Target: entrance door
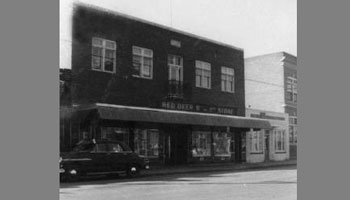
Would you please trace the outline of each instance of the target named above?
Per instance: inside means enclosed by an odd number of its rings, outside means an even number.
[[[245,162],[246,160],[246,145],[245,132],[241,131],[234,134],[235,138],[234,136],[235,144],[235,162]]]
[[[266,130],[265,133],[265,161],[268,161],[269,159],[269,154],[270,150],[269,147],[270,135],[270,131]]]
[[[165,160],[167,164],[175,165],[180,164],[184,164],[187,162],[188,146],[188,136],[185,130],[181,129],[171,129],[173,130],[169,130],[168,135],[165,140],[166,144],[166,149],[165,154],[166,158]]]

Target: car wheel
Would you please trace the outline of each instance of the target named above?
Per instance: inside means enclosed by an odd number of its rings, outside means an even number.
[[[133,164],[129,166],[127,172],[127,176],[131,178],[133,178],[139,176],[140,172],[139,167],[137,165]]]
[[[66,181],[70,182],[74,182],[79,180],[80,178],[80,173],[77,169],[71,168],[72,169],[68,169],[66,175]]]

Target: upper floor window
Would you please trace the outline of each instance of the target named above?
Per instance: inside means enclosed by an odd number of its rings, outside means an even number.
[[[149,49],[133,46],[133,76],[138,77],[150,79],[152,79],[153,69],[153,51]]]
[[[184,80],[183,79],[183,61],[182,57],[174,55],[168,55],[168,60],[169,80],[180,81]]]
[[[92,38],[92,70],[114,73],[116,72],[116,43],[113,41],[108,40],[100,38]]]
[[[234,91],[234,69],[232,68],[222,67],[221,70],[221,87],[222,91],[229,92],[233,93]]]
[[[288,77],[287,78],[287,100],[295,103],[297,102],[297,79],[294,77],[290,76]]]
[[[209,90],[211,87],[211,67],[210,63],[205,62],[201,61],[196,61],[196,87],[208,88]]]

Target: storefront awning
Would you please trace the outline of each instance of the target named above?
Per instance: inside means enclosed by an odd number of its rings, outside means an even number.
[[[267,129],[271,128],[270,123],[266,120],[257,119],[245,117],[224,115],[204,113],[192,112],[158,109],[126,106],[105,104],[96,104],[93,106],[85,109],[79,110],[85,113],[88,113],[85,111],[96,111],[101,119],[114,120],[128,121],[151,122],[156,123],[179,124],[194,125],[217,126],[224,126],[242,128],[246,128]]]

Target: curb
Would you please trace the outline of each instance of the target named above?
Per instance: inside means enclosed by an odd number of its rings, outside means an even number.
[[[155,169],[151,171],[144,171],[141,176],[156,176],[171,175],[175,174],[194,173],[208,172],[229,171],[238,171],[252,169],[272,168],[275,167],[294,166],[298,165],[297,164],[296,160],[295,162],[268,163],[252,164],[241,165],[231,166],[225,166],[219,167],[221,166],[215,166],[210,168],[210,166],[203,167],[199,166],[192,168],[180,169],[182,168],[172,169],[167,169],[158,171]]]

